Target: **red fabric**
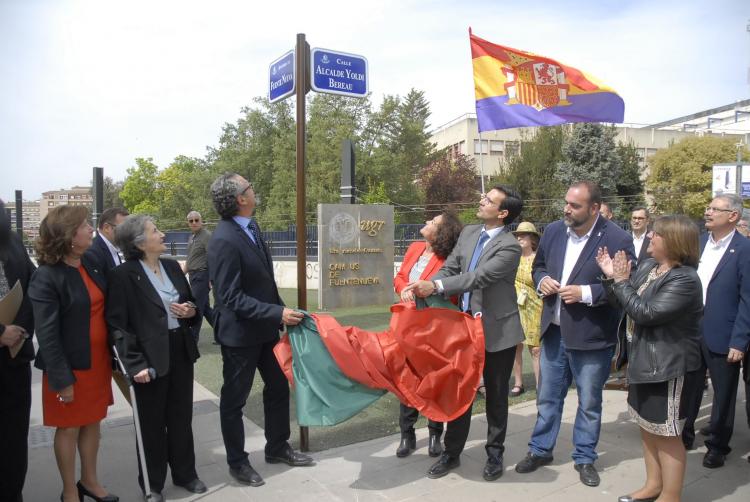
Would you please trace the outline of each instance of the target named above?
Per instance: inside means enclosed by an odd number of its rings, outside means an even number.
[[[396,293],[400,294],[403,289],[409,284],[409,275],[412,268],[424,251],[427,243],[423,240],[414,242],[408,247],[401,266],[397,274],[394,279],[394,288]],[[445,259],[441,258],[434,254],[418,279],[428,279],[438,271],[444,263]]]
[[[436,308],[417,310],[414,304],[398,304],[391,307],[392,316],[389,329],[383,332],[371,332],[354,327],[342,327],[331,315],[313,314],[321,337],[339,368],[346,376],[367,386],[386,390],[396,395],[403,403],[415,408],[426,417],[441,422],[454,420],[463,414],[473,402],[482,373],[484,362],[484,337],[481,320],[455,310]]]
[[[288,334],[284,334],[279,341],[274,347],[273,351],[275,356],[291,387],[294,387],[294,380],[292,366],[292,361],[293,357],[292,353],[292,349]]]

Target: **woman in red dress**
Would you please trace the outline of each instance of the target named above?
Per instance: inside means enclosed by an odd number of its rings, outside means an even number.
[[[107,492],[99,482],[96,469],[100,432],[100,424],[113,400],[111,384],[111,359],[107,342],[107,329],[104,317],[104,279],[82,255],[92,242],[93,228],[88,221],[88,210],[81,206],[65,205],[52,209],[41,223],[39,237],[36,243],[39,266],[30,283],[29,294],[33,307],[39,350],[35,365],[44,371],[42,396],[44,425],[56,428],[54,450],[63,485],[61,501],[81,501],[87,496],[97,501],[117,502],[120,498]],[[76,483],[76,451],[81,461],[81,479]]]

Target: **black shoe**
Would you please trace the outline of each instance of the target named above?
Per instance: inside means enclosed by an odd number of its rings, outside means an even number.
[[[432,465],[427,472],[427,478],[434,479],[440,478],[448,474],[450,470],[457,468],[460,464],[460,457],[452,457],[447,453],[443,452],[439,460]]]
[[[618,498],[618,502],[654,502],[658,499],[659,495],[653,496],[654,497],[642,498],[633,498],[633,497],[629,495],[625,495]]]
[[[589,463],[585,464],[576,464],[575,467],[576,471],[578,471],[580,480],[584,485],[592,487],[597,487],[600,483],[600,478],[593,464]]]
[[[187,483],[183,484],[175,483],[175,485],[183,488],[192,493],[199,494],[207,492],[207,487],[199,478],[195,478],[195,479]]]
[[[717,452],[709,450],[705,455],[703,459],[702,464],[704,467],[712,469],[723,467],[725,463],[726,456]]]
[[[230,467],[229,470],[230,475],[236,479],[240,483],[256,487],[264,485],[265,483],[261,476],[249,465],[243,465],[237,469]]]
[[[403,458],[409,456],[416,448],[416,439],[414,435],[406,433],[408,434],[402,434],[401,441],[396,451],[396,456],[399,458]]]
[[[483,472],[483,478],[487,481],[493,481],[497,479],[503,475],[504,471],[503,465],[503,461],[502,457],[488,457]]]
[[[443,450],[441,442],[441,438],[440,435],[434,434],[430,434],[429,439],[428,453],[430,457],[439,457]]]
[[[711,430],[709,426],[705,426],[699,429],[699,433],[704,436],[708,436],[712,434]]]
[[[517,397],[519,396],[525,392],[525,388],[521,385],[517,385],[513,387],[509,393],[510,398],[511,397]]]
[[[687,452],[695,449],[694,442],[690,442],[686,441],[683,438],[683,444]]]
[[[299,452],[295,452],[289,445],[281,452],[275,455],[270,455],[266,454],[265,461],[272,464],[279,463],[285,463],[290,466],[308,466],[313,464],[313,458],[305,454]]]
[[[516,472],[523,474],[533,472],[540,467],[548,464],[553,461],[553,457],[551,456],[548,457],[538,456],[530,452],[528,452],[526,457],[521,461],[517,464],[515,468]]]
[[[119,497],[112,494],[108,494],[103,497],[99,497],[94,494],[87,489],[79,480],[76,485],[78,492],[79,500],[83,501],[85,496],[91,498],[97,502],[119,502]]]

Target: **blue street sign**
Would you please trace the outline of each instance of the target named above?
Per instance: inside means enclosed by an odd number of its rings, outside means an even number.
[[[318,48],[313,48],[311,52],[311,88],[318,92],[328,93],[361,98],[369,93],[368,64],[366,57],[347,53]]]
[[[295,93],[296,77],[295,50],[288,52],[270,64],[269,69],[269,91],[268,96],[271,103],[285,99]]]

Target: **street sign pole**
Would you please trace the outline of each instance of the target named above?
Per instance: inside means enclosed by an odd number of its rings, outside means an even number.
[[[309,46],[305,39],[305,34],[297,34],[295,57],[296,75],[296,180],[296,237],[297,259],[297,285],[298,309],[307,310],[307,295],[306,288],[307,284],[306,271],[306,220],[305,215],[306,197],[305,174],[306,147],[305,143],[306,131],[306,94],[309,88],[308,60]],[[309,429],[305,426],[300,426],[300,449],[304,452],[309,451]]]

